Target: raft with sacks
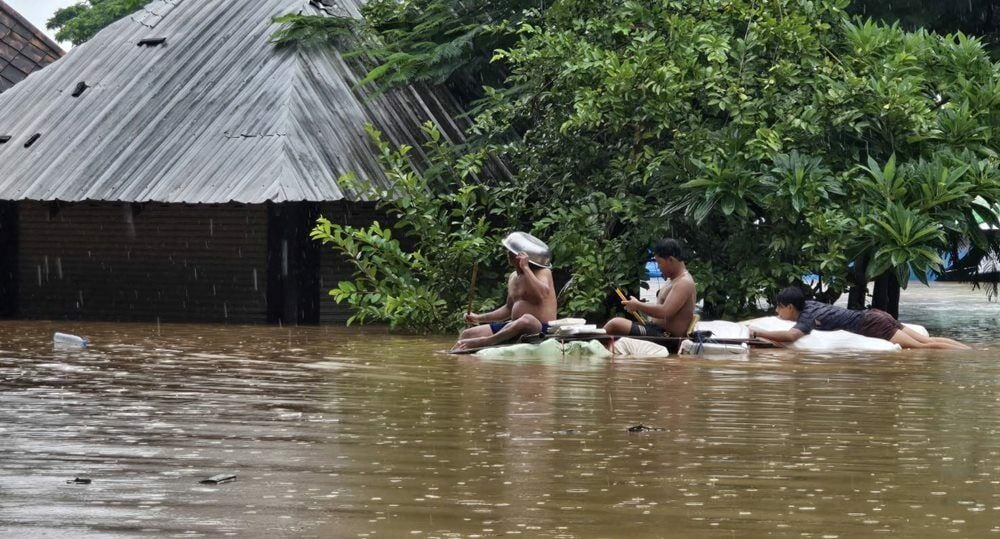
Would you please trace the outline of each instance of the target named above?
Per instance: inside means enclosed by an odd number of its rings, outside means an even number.
[[[782,320],[773,315],[741,322],[719,321],[697,321],[692,325],[693,331],[686,337],[619,337],[607,335],[604,330],[581,319],[562,319],[551,322],[549,333],[542,335],[526,336],[519,342],[457,352],[492,358],[525,358],[586,357],[595,359],[617,357],[666,357],[672,355],[718,359],[739,359],[748,357],[752,349],[777,347],[772,341],[749,338],[749,326],[759,330],[786,330],[794,327],[794,322]],[[842,330],[832,331],[815,330],[785,347],[792,350],[812,352],[892,352],[901,350],[900,346],[885,340],[868,337]],[[926,336],[926,329],[917,324],[905,324]]]
[[[524,336],[516,343],[507,343],[476,349],[469,349],[451,352],[459,354],[475,354],[481,357],[497,358],[502,357],[537,358],[568,357],[582,357],[599,358],[616,356],[627,357],[666,357],[673,353],[703,357],[714,356],[730,357],[748,355],[750,346],[773,347],[773,343],[761,339],[713,337],[710,331],[694,331],[687,337],[647,336],[640,337],[610,336],[602,329],[581,319],[570,318],[557,320],[549,323],[549,330],[546,334]]]
[[[731,342],[725,343],[705,341],[696,342],[688,339],[640,337],[615,337],[604,335],[585,336],[581,334],[570,337],[551,337],[532,342],[522,342],[485,347],[480,349],[458,351],[453,353],[468,353],[482,358],[499,359],[503,358],[538,359],[570,358],[581,359],[605,359],[615,357],[646,358],[667,357],[674,355],[670,350],[677,350],[677,355],[710,358],[727,358],[738,359],[748,357],[750,349],[747,342]],[[663,342],[668,339],[675,342]]]

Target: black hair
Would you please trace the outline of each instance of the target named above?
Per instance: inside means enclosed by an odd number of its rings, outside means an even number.
[[[685,246],[678,240],[671,238],[662,238],[656,242],[652,248],[652,253],[655,255],[665,259],[672,256],[678,260],[684,262],[688,260],[688,255]]]
[[[791,306],[800,312],[804,310],[805,305],[805,296],[803,292],[800,288],[793,286],[785,288],[779,292],[776,298],[776,304],[779,306]]]

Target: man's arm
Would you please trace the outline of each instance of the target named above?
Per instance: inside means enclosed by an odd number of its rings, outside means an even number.
[[[630,311],[639,311],[652,317],[664,321],[668,320],[674,316],[681,310],[692,293],[695,286],[693,282],[685,279],[686,280],[680,280],[673,285],[667,296],[662,304],[643,302],[633,297],[623,303],[625,308]]]
[[[481,314],[469,313],[465,314],[465,319],[466,323],[476,325],[484,323],[503,321],[509,318],[512,310],[513,300],[509,293],[515,274],[511,274],[508,280],[508,294],[506,302],[503,306],[488,313]]]
[[[787,343],[794,342],[805,335],[801,330],[794,328],[787,330],[771,331],[758,330],[751,327],[750,329],[750,338],[761,338],[776,342]]]
[[[482,314],[468,313],[466,316],[466,322],[473,324],[481,324],[506,320],[509,318],[511,310],[509,305],[505,304],[505,305],[491,312]]]
[[[550,269],[540,269],[537,274],[533,272],[528,263],[528,257],[523,254],[518,254],[517,259],[518,265],[520,272],[524,277],[523,299],[533,303],[539,303],[546,297],[551,294],[553,281]]]

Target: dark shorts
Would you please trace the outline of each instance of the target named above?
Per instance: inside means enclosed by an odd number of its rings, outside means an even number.
[[[665,333],[663,328],[652,324],[642,325],[635,322],[632,322],[629,334],[631,336],[650,336],[655,337],[664,336]]]
[[[895,333],[903,327],[901,323],[888,313],[878,309],[871,308],[866,310],[860,321],[858,329],[858,333],[864,336],[887,340],[891,340]]]
[[[492,334],[496,334],[498,332],[509,323],[511,322],[509,319],[508,321],[489,323]],[[543,321],[541,333],[547,333],[549,328],[549,324],[544,322]]]

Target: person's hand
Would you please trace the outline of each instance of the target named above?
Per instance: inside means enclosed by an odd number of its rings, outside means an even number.
[[[475,313],[467,312],[464,317],[466,325],[472,326],[479,325],[480,321],[479,315]]]
[[[519,253],[515,256],[516,264],[516,268],[518,272],[523,273],[530,271],[528,260],[528,255],[524,253]]]
[[[756,339],[757,337],[757,333],[762,330],[758,328],[751,325],[747,325],[748,333],[748,337],[751,339]]]
[[[630,313],[635,313],[638,309],[638,305],[644,302],[632,296],[630,296],[628,300],[622,301],[622,306]]]

